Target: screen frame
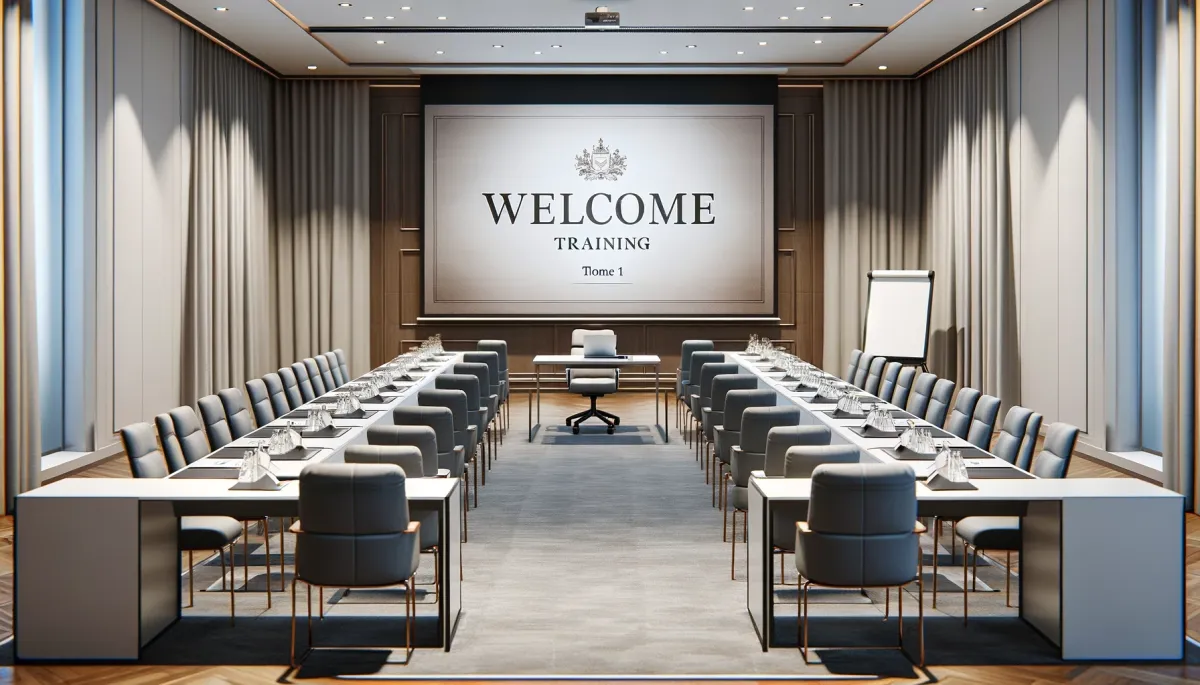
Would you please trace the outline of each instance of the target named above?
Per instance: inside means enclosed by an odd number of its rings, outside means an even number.
[[[770,105],[772,112],[772,125],[777,127],[779,86],[777,76],[755,75],[743,76],[577,75],[430,75],[421,78],[420,128],[425,132],[427,124],[426,110],[430,105]],[[769,214],[771,222],[772,285],[771,314],[721,315],[720,316],[603,314],[569,315],[558,317],[494,314],[475,316],[429,314],[426,310],[426,278],[425,259],[420,260],[420,321],[502,321],[559,320],[564,321],[625,319],[647,321],[705,321],[710,320],[756,322],[779,319],[779,283],[778,254],[779,246],[777,181],[779,160],[777,130],[772,130],[771,181],[772,200]],[[428,254],[430,237],[427,232],[429,207],[423,202],[431,179],[422,176],[421,238],[422,255]],[[427,160],[426,137],[423,133],[419,148],[423,165]]]

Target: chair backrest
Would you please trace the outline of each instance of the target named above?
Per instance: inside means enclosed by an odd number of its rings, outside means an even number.
[[[477,350],[483,352],[494,352],[498,355],[500,379],[502,381],[507,381],[509,366],[507,341],[501,340],[479,340],[476,346]]]
[[[316,364],[326,392],[332,391],[336,388],[342,384],[337,383],[333,375],[328,361],[324,355],[319,355],[314,358]]]
[[[1026,433],[1021,445],[1016,463],[1017,467],[1027,471],[1031,471],[1034,451],[1039,437],[1044,418],[1040,413],[1034,412],[1030,418],[1027,427]]]
[[[916,369],[913,367],[904,367],[899,370],[891,398],[889,401],[896,406],[905,409],[910,398],[910,394],[916,377]]]
[[[702,404],[709,404],[712,395],[714,380],[717,376],[721,375],[736,374],[739,370],[739,366],[734,363],[724,363],[707,363],[702,366],[699,385]]]
[[[712,411],[719,412],[725,412],[727,394],[731,391],[737,389],[752,390],[757,389],[758,381],[755,375],[733,373],[731,374],[719,374],[713,378],[710,403]]]
[[[326,386],[324,378],[321,374],[320,367],[315,358],[304,358],[303,362],[316,396],[323,395],[333,388]]]
[[[686,340],[682,343],[679,369],[681,375],[686,382],[690,370],[691,358],[694,352],[707,351],[712,351],[716,348],[714,342],[710,340]]]
[[[966,440],[981,449],[987,450],[990,446],[998,415],[1001,404],[1000,398],[990,395],[982,395],[976,405],[971,420]]]
[[[435,389],[442,390],[455,390],[462,391],[466,397],[468,423],[478,426],[483,426],[484,418],[481,414],[480,382],[478,376],[471,374],[452,374],[441,374],[435,378]]]
[[[296,376],[292,367],[283,367],[278,370],[278,375],[281,381],[287,402],[290,409],[296,409],[303,405],[305,401]]]
[[[422,472],[427,476],[435,476],[439,466],[437,436],[434,428],[427,425],[410,425],[398,426],[376,425],[368,428],[367,433],[367,443],[371,445],[392,446],[410,446],[419,450],[422,458]]]
[[[948,379],[939,379],[935,385],[929,400],[927,408],[923,418],[937,427],[943,426],[954,394],[955,386],[954,382]]]
[[[711,363],[715,364],[726,363],[725,353],[719,352],[704,351],[702,352],[694,352],[691,356],[691,365],[688,376],[690,386],[698,388],[700,384],[701,380],[703,365]]]
[[[1021,449],[1028,429],[1029,423],[1035,413],[1030,409],[1020,406],[1013,406],[1007,411],[999,432],[989,450],[997,457],[1016,465],[1021,455]]]
[[[343,453],[345,463],[364,464],[393,464],[402,468],[407,478],[416,478],[425,477],[423,455],[420,449],[414,446],[400,445],[366,445],[359,444],[348,446]]]
[[[834,445],[813,445],[797,446],[787,449],[783,459],[782,476],[789,478],[811,478],[814,470],[823,464],[850,464],[859,463],[861,458],[860,450],[856,446],[844,444]]]
[[[313,584],[348,587],[392,585],[406,581],[416,569],[418,551],[415,539],[405,533],[410,521],[404,470],[393,464],[348,464],[318,463],[307,466],[301,473],[299,483],[299,518],[302,531],[296,538],[295,571],[297,578]]]
[[[858,365],[856,369],[852,383],[856,387],[865,390],[870,368],[875,358],[873,355],[864,352],[860,357]]]
[[[183,450],[177,435],[175,434],[174,423],[169,413],[164,413],[155,416],[155,424],[159,437],[159,441],[170,472],[176,471],[185,467],[188,463],[184,457]]]
[[[223,404],[233,439],[238,439],[253,431],[255,426],[249,410],[246,405],[243,393],[235,388],[220,389],[217,394]]]
[[[174,409],[169,412],[174,428],[175,434],[178,438],[184,459],[189,464],[208,455],[212,449],[200,421],[192,407],[185,405]]]
[[[886,402],[891,402],[893,397],[897,382],[902,366],[899,362],[888,362],[885,366],[877,394],[878,397]]]
[[[487,364],[476,362],[472,363],[464,362],[454,363],[451,369],[452,373],[458,375],[472,375],[476,377],[480,394],[480,401],[477,406],[482,406],[486,403],[483,396],[483,388],[490,388],[491,371]]]
[[[872,358],[868,368],[864,384],[861,388],[869,394],[875,395],[879,392],[884,373],[884,369],[887,362],[886,358],[880,356],[876,356]]]
[[[785,457],[791,447],[808,446],[829,445],[831,438],[831,431],[826,426],[811,425],[773,426],[768,432],[766,440],[764,471],[767,476],[784,476]]]
[[[226,416],[224,408],[219,397],[215,395],[207,395],[199,399],[198,403],[205,433],[212,449],[219,449],[232,441],[232,434]]]
[[[599,333],[615,335],[615,331],[608,329],[573,329],[571,339],[571,354],[576,355],[583,355],[584,341],[586,335],[594,333]]]
[[[313,400],[317,395],[314,385],[304,362],[296,362],[291,365],[292,370],[296,378],[302,396],[305,402]]]
[[[944,426],[945,430],[963,439],[967,439],[970,430],[972,417],[977,403],[981,395],[979,391],[973,388],[965,387],[959,390],[952,410],[946,419]]]
[[[481,388],[481,392],[486,390],[488,395],[499,395],[500,391],[501,371],[499,355],[493,351],[477,351],[473,352],[465,352],[462,358],[464,363],[483,363],[487,365],[489,372],[489,384],[487,388]]]
[[[854,378],[858,368],[860,360],[862,356],[862,351],[858,349],[851,350],[851,352],[847,368],[843,380],[849,383],[853,383]]]
[[[353,378],[350,373],[346,355],[342,349],[339,348],[332,350],[337,360],[343,376],[346,382],[350,382]]]
[[[276,418],[280,417],[289,412],[291,408],[288,399],[281,376],[277,373],[267,373],[261,378],[264,384],[268,395],[270,399],[270,404]]]
[[[255,422],[259,426],[264,426],[277,418],[267,386],[263,379],[251,379],[245,382],[246,391]]]
[[[343,375],[342,368],[338,362],[337,356],[331,351],[321,355],[326,359],[326,363],[334,380],[335,388],[345,384],[351,380]]]
[[[777,398],[775,391],[764,389],[747,389],[745,390],[731,390],[726,394],[723,426],[724,430],[736,432],[740,431],[744,412],[748,409],[754,407],[766,407],[775,405]]]
[[[452,410],[454,431],[458,433],[466,431],[469,424],[468,412],[469,408],[467,394],[460,390],[438,389],[427,389],[419,391],[417,396],[418,406],[427,407],[444,407]],[[461,437],[456,439],[456,445],[465,445]]]
[[[913,530],[918,515],[914,472],[906,465],[901,463],[856,464],[823,464],[813,470],[807,525],[812,532],[800,535],[797,550],[797,565],[806,579],[819,584],[847,587],[872,587],[898,585],[914,580],[918,565],[919,541]]]
[[[1041,450],[1033,459],[1031,473],[1040,478],[1064,478],[1067,473],[1079,432],[1078,428],[1067,423],[1057,422],[1050,425],[1047,430],[1046,437]]]
[[[437,450],[441,456],[450,453],[455,446],[454,435],[454,418],[452,410],[446,407],[408,405],[397,407],[393,410],[393,421],[396,426],[426,426],[434,430]],[[447,468],[440,459],[441,468]]]
[[[933,391],[939,378],[934,374],[926,372],[920,374],[914,382],[908,395],[905,410],[915,416],[923,418],[926,414]]]
[[[163,453],[159,448],[154,435],[154,430],[148,423],[140,422],[125,427],[120,430],[122,441],[132,474],[136,478],[160,478],[168,476],[172,471]]]
[[[801,418],[801,411],[799,407],[792,405],[780,405],[776,406],[756,407],[747,408],[742,414],[740,426],[740,446],[743,452],[758,454],[765,454],[767,445],[767,437],[770,430],[778,426],[797,426]]]

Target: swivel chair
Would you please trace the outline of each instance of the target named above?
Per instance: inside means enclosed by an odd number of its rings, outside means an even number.
[[[590,400],[590,408],[567,417],[564,422],[577,435],[580,431],[580,425],[589,418],[599,418],[607,427],[607,433],[613,434],[616,426],[620,424],[620,417],[597,408],[597,398],[617,392],[619,381],[619,370],[614,368],[566,368],[568,392],[582,395]],[[572,334],[572,355],[583,355],[585,337],[589,334],[615,334],[610,330],[575,329]]]

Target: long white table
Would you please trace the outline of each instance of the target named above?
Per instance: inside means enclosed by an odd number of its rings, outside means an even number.
[[[367,427],[379,422],[390,424],[393,407],[416,402],[417,393],[450,368],[458,356],[435,364],[402,393],[392,394],[386,404],[362,405],[373,414],[363,419],[335,419],[333,424],[352,428],[336,439],[304,439],[304,446],[324,448],[308,461],[277,461],[272,463],[283,484],[278,491],[231,490],[234,480],[223,478],[70,478],[18,495],[16,508],[14,615],[15,655],[19,661],[64,660],[138,660],[143,647],[181,617],[181,556],[176,545],[180,515],[222,515],[238,517],[297,517],[300,472],[310,462],[341,462],[346,446],[365,442]],[[460,481],[456,478],[415,478],[405,481],[411,510],[438,512],[441,591],[437,601],[438,629],[434,645],[449,651],[461,611],[460,544],[462,522]],[[231,445],[252,447],[258,440],[242,438]],[[208,468],[198,459],[187,470]],[[283,425],[284,419],[268,425]]]
[[[1063,660],[1181,660],[1185,641],[1183,539],[1183,497],[1142,480],[1127,478],[1083,479],[1025,479],[976,479],[974,491],[934,491],[917,483],[919,516],[1014,515],[1022,516],[1019,610],[1021,617],[1059,648]],[[781,502],[808,502],[811,480],[767,477],[758,472],[750,481],[749,494],[747,574],[747,607],[764,651],[774,644],[772,506]],[[883,462],[892,459],[882,448],[894,446],[896,439],[866,439],[849,429],[862,421],[832,419],[825,405],[812,405],[781,383],[782,374],[765,371],[755,359],[731,353],[743,373],[757,375],[760,387],[775,390],[780,404],[794,404],[802,409],[802,421],[829,426],[834,443],[856,445],[864,461]],[[907,462],[920,473],[926,462]],[[968,444],[955,438],[950,444]]]
[[[534,423],[532,402],[529,409],[529,442],[533,441],[535,435],[541,424],[540,407],[540,371],[543,366],[563,366],[569,368],[615,368],[641,366],[653,366],[655,370],[655,404],[656,414],[655,423],[665,442],[669,442],[669,418],[664,418],[665,426],[659,423],[659,404],[661,369],[661,359],[656,355],[626,355],[615,357],[585,357],[581,355],[536,355],[532,361],[535,371],[535,385],[537,421]],[[668,416],[669,412],[664,412],[664,416]]]

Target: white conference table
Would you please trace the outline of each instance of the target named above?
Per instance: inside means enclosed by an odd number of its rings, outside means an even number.
[[[533,441],[535,435],[541,424],[540,407],[540,372],[542,366],[563,366],[569,368],[616,368],[642,366],[653,366],[655,370],[655,406],[656,412],[655,425],[659,430],[665,442],[669,442],[669,418],[665,419],[666,426],[659,423],[659,404],[661,369],[661,359],[656,355],[622,355],[615,357],[587,357],[580,355],[536,355],[532,361],[535,372],[535,386],[537,419],[535,424],[533,417],[533,404],[529,409],[529,442]],[[670,412],[664,412],[665,417]]]
[[[1068,479],[996,478],[971,480],[978,490],[935,491],[917,483],[919,516],[1021,515],[1023,544],[1019,577],[1019,616],[1059,648],[1065,660],[1181,660],[1185,643],[1183,529],[1183,497],[1137,478]],[[774,645],[774,585],[771,511],[774,503],[809,501],[811,480],[771,477],[756,472],[750,480],[749,495],[747,573],[747,607],[764,651]],[[802,422],[829,426],[833,443],[858,446],[864,462],[888,462],[893,458],[881,448],[895,446],[895,438],[867,439],[849,429],[863,421],[832,419],[829,405],[813,405],[784,385],[781,373],[765,371],[757,360],[738,353],[727,355],[741,366],[741,373],[757,375],[760,387],[776,391],[780,402],[801,407]],[[930,462],[907,462],[921,478],[929,472]],[[988,458],[967,460],[969,466],[987,467]],[[965,446],[970,444],[955,438],[947,444]]]
[[[390,425],[392,408],[416,402],[418,392],[451,367],[459,355],[433,363],[402,392],[386,394],[387,404],[363,404],[364,410],[376,412],[363,419],[334,419],[334,425],[351,429],[333,439],[303,438],[303,446],[323,449],[306,461],[273,461],[272,466],[282,482],[279,491],[230,490],[236,478],[212,477],[192,477],[184,471],[216,471],[200,460],[164,479],[110,478],[69,478],[18,495],[15,538],[14,649],[17,661],[104,660],[137,660],[143,647],[181,617],[181,556],[176,545],[180,515],[219,515],[239,517],[297,517],[300,471],[310,462],[341,462],[345,447],[366,442],[367,427],[379,422]],[[439,572],[443,590],[438,599],[438,631],[433,646],[450,649],[461,610],[460,564],[462,515],[459,478],[414,478],[406,480],[406,493],[413,511],[437,511],[439,524]],[[255,447],[260,440],[243,438],[230,444],[235,447]],[[269,426],[285,425],[287,420],[277,420]]]

